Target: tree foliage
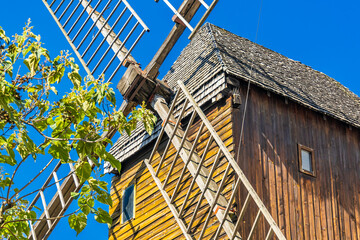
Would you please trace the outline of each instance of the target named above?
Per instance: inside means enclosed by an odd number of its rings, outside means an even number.
[[[59,161],[64,164],[74,162],[76,175],[84,185],[79,193],[72,193],[72,197],[77,200],[79,210],[68,218],[69,224],[78,234],[85,228],[89,214],[93,216],[97,222],[111,224],[111,219],[107,211],[100,208],[95,208],[95,201],[111,206],[112,202],[108,190],[107,183],[101,180],[101,175],[92,173],[99,172],[104,162],[110,163],[112,167],[120,171],[121,165],[113,156],[106,151],[106,144],[111,142],[106,133],[113,129],[130,134],[138,121],[142,121],[150,134],[156,119],[144,105],[136,109],[127,117],[116,108],[115,92],[102,78],[96,79],[90,77],[82,78],[79,73],[79,68],[68,52],[62,51],[59,56],[52,58],[41,42],[40,37],[34,34],[28,22],[22,33],[11,38],[7,37],[4,31],[0,26],[0,163],[4,166],[0,173],[0,189],[3,194],[0,198],[1,205],[0,212],[0,237],[7,239],[26,239],[30,231],[26,220],[37,218],[36,213],[28,210],[29,203],[25,196],[26,188],[35,179],[30,179],[28,184],[24,186],[17,186],[14,182],[17,172],[25,162],[36,160],[40,154]],[[58,96],[59,87],[62,81],[68,81],[72,85],[63,96]],[[5,169],[12,169],[8,173]]]

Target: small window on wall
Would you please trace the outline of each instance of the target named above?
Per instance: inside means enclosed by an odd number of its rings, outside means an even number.
[[[135,214],[135,189],[134,185],[131,185],[124,190],[122,201],[122,223],[124,223],[134,218]]]
[[[306,174],[308,174],[312,176],[315,176],[315,169],[314,150],[308,147],[298,144],[299,161],[299,165],[300,171]]]

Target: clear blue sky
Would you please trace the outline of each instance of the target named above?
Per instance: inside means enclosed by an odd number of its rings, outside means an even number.
[[[360,4],[358,0],[339,1],[331,0],[306,0],[300,1],[278,0],[263,0],[263,4],[257,42],[262,45],[295,60],[299,61],[313,68],[326,74],[340,82],[358,95],[360,95],[360,21],[359,16]],[[27,19],[31,18],[35,33],[40,34],[45,45],[53,56],[63,49],[71,49],[43,4],[41,0],[2,0],[1,6],[0,25],[6,30],[7,34],[13,34],[21,31]],[[153,0],[127,0],[143,19],[150,29],[133,53],[135,59],[145,67],[165,38],[172,26],[171,18],[172,14],[161,0],[157,3]],[[254,41],[255,37],[261,0],[220,0],[208,21],[241,36]],[[103,225],[90,223],[86,230],[79,235],[78,239],[107,239],[107,227]],[[190,33],[187,31],[176,46],[166,63],[161,67],[160,78],[164,75],[178,55],[188,42],[187,37]],[[62,220],[49,239],[75,239],[75,233],[67,225],[67,221]],[[181,0],[171,0],[176,6]]]

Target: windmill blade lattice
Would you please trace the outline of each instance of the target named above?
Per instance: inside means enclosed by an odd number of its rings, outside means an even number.
[[[192,27],[190,23],[181,15],[179,11],[177,11],[173,5],[168,1],[170,0],[163,0],[166,5],[172,10],[175,15],[173,19],[176,22],[178,22],[186,26],[191,32],[191,33],[188,38],[191,39],[205,21],[218,2],[220,0],[213,0],[211,4],[209,5],[203,0],[198,0],[203,7],[205,7],[206,11],[198,22],[195,27]],[[157,2],[160,0],[154,0]]]
[[[97,77],[103,75],[107,81],[112,81],[115,77],[119,78],[123,75],[118,70],[127,62],[136,62],[130,53],[142,37],[149,29],[126,0],[43,0],[43,2],[63,33],[88,74]]]

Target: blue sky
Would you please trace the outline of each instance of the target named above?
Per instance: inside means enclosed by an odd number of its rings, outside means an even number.
[[[360,63],[360,21],[359,17],[360,7],[360,2],[355,0],[342,1],[328,0],[309,0],[297,1],[279,0],[275,1],[263,0],[257,43],[307,65],[332,77],[360,96],[360,79],[359,75]],[[1,7],[0,24],[9,36],[21,31],[27,19],[31,18],[35,33],[41,35],[46,47],[50,52],[54,57],[61,50],[70,48],[62,34],[43,4],[41,0],[14,0],[8,1],[2,0]],[[128,0],[150,29],[133,52],[135,59],[145,67],[149,62],[173,25],[171,21],[172,13],[161,0],[157,3],[153,0]],[[257,27],[261,0],[220,0],[210,17],[208,21],[241,36],[254,41]],[[79,235],[77,239],[107,239],[107,226],[103,225],[90,223],[87,229]],[[187,37],[190,31],[186,31],[160,70],[160,78],[167,72],[173,62],[188,42]],[[67,225],[67,221],[62,220],[49,239],[75,238],[75,233]],[[176,7],[180,4],[181,0],[171,0]],[[112,179],[108,175],[108,180]]]

